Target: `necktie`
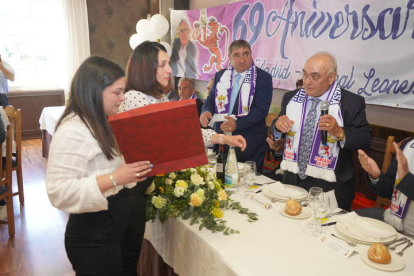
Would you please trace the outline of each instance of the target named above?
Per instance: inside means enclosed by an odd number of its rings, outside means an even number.
[[[241,74],[236,74],[233,85],[231,95],[229,109],[229,115],[231,115],[234,108],[234,105],[237,98],[240,87],[240,83],[239,83],[242,76]]]
[[[305,174],[311,150],[313,138],[317,112],[316,111],[317,104],[322,100],[314,98],[310,101],[312,101],[312,105],[306,117],[305,124],[303,130],[301,143],[300,147],[300,151],[298,165],[299,172],[297,173],[302,180],[305,179],[307,175]]]

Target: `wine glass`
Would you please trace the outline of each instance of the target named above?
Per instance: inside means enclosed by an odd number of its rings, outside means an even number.
[[[317,227],[314,231],[313,233],[316,237],[323,233],[321,229],[321,225],[322,219],[327,212],[329,211],[330,207],[330,200],[329,196],[324,193],[320,193],[315,197],[314,204],[314,208],[313,206],[315,217],[316,217],[315,222],[317,223]]]
[[[315,200],[319,194],[323,193],[323,189],[319,187],[311,187],[308,194],[308,202],[309,206],[314,213],[314,221],[309,223],[308,222],[308,227],[314,229],[318,227],[318,226],[315,220],[316,220],[316,215],[314,211],[314,206]]]
[[[256,177],[256,165],[255,161],[246,161],[245,164],[244,170],[245,180],[248,186],[248,188],[253,185]]]

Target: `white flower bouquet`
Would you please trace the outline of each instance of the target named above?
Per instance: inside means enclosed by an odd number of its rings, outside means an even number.
[[[204,165],[200,167],[187,169],[163,175],[157,175],[147,191],[146,200],[146,221],[152,221],[158,216],[161,222],[165,222],[168,218],[175,218],[192,219],[190,224],[200,223],[200,231],[205,227],[213,232],[222,232],[227,235],[240,232],[226,226],[226,221],[222,220],[223,214],[222,208],[239,210],[239,213],[247,215],[249,223],[257,220],[257,214],[249,212],[247,208],[242,208],[239,202],[235,202],[229,198],[222,186],[221,180],[217,179],[214,173],[210,172]]]

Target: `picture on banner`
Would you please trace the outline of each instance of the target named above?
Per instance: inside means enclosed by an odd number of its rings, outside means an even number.
[[[328,51],[337,58],[338,68],[338,82],[341,87],[364,97],[367,103],[394,107],[414,109],[414,82],[413,75],[414,47],[407,46],[413,44],[414,37],[412,27],[414,23],[414,0],[377,1],[373,0],[362,1],[354,0],[347,1],[335,0],[282,0],[278,1],[266,0],[246,0],[212,8],[182,11],[171,10],[171,32],[173,44],[172,65],[174,76],[187,76],[197,79],[207,81],[219,71],[228,66],[228,47],[233,40],[244,39],[252,46],[253,58],[255,65],[271,74],[274,88],[293,90],[307,58],[320,51]]]

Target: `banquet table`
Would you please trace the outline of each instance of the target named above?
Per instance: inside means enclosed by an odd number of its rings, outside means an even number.
[[[173,268],[175,273],[181,276],[192,275],[213,275],[217,276],[244,275],[362,275],[388,275],[392,273],[400,275],[414,275],[414,245],[404,251],[405,268],[397,272],[386,272],[367,265],[361,259],[360,253],[368,249],[369,245],[358,243],[353,254],[346,258],[334,251],[312,234],[307,224],[312,221],[312,217],[302,220],[289,218],[281,215],[278,210],[284,207],[285,203],[281,202],[272,203],[271,209],[265,210],[245,198],[245,187],[240,187],[238,193],[231,198],[235,200],[241,202],[242,206],[259,215],[259,220],[253,223],[249,223],[245,216],[231,210],[225,210],[224,217],[229,227],[238,230],[242,233],[227,236],[220,233],[213,233],[205,229],[199,232],[199,224],[190,225],[190,220],[176,219],[170,219],[163,224],[158,220],[146,224],[145,238],[149,241],[166,263]],[[322,227],[323,231],[327,234],[333,233],[340,235],[333,225]],[[333,216],[330,221],[335,221],[338,216]],[[342,243],[338,239],[336,243]],[[398,238],[403,235],[398,234]],[[403,247],[399,247],[398,252]]]
[[[39,119],[40,128],[42,131],[42,156],[46,158],[48,157],[50,143],[55,130],[56,125],[58,121],[62,115],[66,107],[67,106],[54,106],[52,107],[44,107],[42,111],[41,115]]]

